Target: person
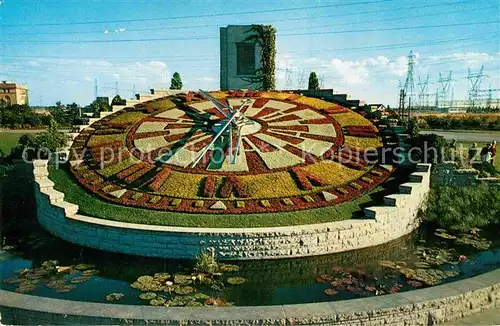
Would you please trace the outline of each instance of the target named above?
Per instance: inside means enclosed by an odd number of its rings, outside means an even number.
[[[481,161],[484,162],[490,163],[491,159],[491,153],[490,149],[491,145],[490,143],[487,143],[485,147],[483,147],[480,154],[481,156]]]
[[[473,144],[469,149],[468,151],[469,161],[474,161],[474,159],[478,152],[477,143],[473,143]]]
[[[491,146],[490,149],[491,157],[490,161],[491,165],[494,165],[494,161],[496,156],[497,150],[497,145],[496,141],[493,141]]]

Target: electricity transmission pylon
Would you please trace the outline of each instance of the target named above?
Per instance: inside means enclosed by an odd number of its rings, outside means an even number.
[[[480,100],[480,96],[479,92],[482,80],[484,79],[484,75],[483,73],[484,69],[484,65],[482,65],[478,73],[472,73],[469,67],[468,70],[468,74],[467,79],[469,83],[469,90],[468,94],[469,108],[473,111],[475,106],[478,102]]]
[[[422,108],[427,108],[429,104],[429,95],[428,91],[429,75],[427,74],[425,79],[421,79],[419,75],[418,77],[418,81],[419,80],[417,85],[419,86],[418,103],[421,109]]]
[[[410,116],[412,96],[414,98],[415,94],[414,73],[415,57],[410,50],[408,57],[407,69],[407,73],[405,82],[404,87],[402,91],[400,91],[400,109],[402,113],[401,116],[402,120],[409,120]],[[406,105],[406,100],[408,97],[408,105]]]
[[[440,73],[439,74],[439,78],[438,82],[439,84],[436,95],[436,106],[437,108],[442,107],[451,106],[451,102],[448,102],[449,98],[449,94],[451,87],[452,76],[452,72],[451,70],[446,78]]]

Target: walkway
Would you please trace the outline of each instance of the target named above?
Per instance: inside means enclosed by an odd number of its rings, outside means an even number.
[[[457,141],[480,142],[478,143],[489,142],[495,140],[500,143],[500,132],[496,131],[474,132],[464,132],[452,131],[430,130],[422,130],[421,133],[426,134],[433,133],[442,136],[447,139],[457,139]]]

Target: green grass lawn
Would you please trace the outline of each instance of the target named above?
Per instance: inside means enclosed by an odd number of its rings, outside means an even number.
[[[79,213],[89,216],[125,222],[156,225],[195,227],[262,227],[295,225],[321,223],[363,217],[362,207],[380,204],[384,196],[390,193],[394,193],[394,187],[406,180],[392,176],[384,184],[377,187],[370,193],[351,201],[336,206],[291,212],[256,214],[196,214],[158,211],[146,209],[122,206],[103,201],[79,185],[68,170],[64,168],[57,169],[49,168],[49,177],[55,184],[55,189],[65,193],[65,200],[80,206]]]
[[[468,150],[473,144],[473,142],[469,142],[459,141],[461,142],[457,142],[457,149],[460,150],[465,157],[468,157]],[[494,165],[497,170],[500,171],[500,158],[498,153],[495,158]],[[479,148],[479,151],[487,144],[485,143],[477,143],[477,147]],[[479,153],[478,153],[475,158],[475,159],[480,161],[481,160],[480,155]]]
[[[9,154],[11,150],[11,148],[15,146],[18,142],[21,136],[25,134],[25,133],[21,131],[19,132],[0,132],[0,148],[5,154]]]

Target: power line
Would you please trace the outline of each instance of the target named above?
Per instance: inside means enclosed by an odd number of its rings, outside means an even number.
[[[187,36],[185,37],[162,38],[136,39],[103,40],[64,40],[34,41],[12,40],[0,40],[0,43],[15,43],[38,44],[65,44],[69,43],[73,44],[88,43],[119,43],[146,42],[169,41],[183,41],[206,40],[218,39],[218,37],[210,36]],[[406,27],[377,28],[373,29],[364,29],[339,31],[317,32],[297,33],[283,34],[277,33],[281,37],[315,35],[329,35],[334,34],[357,33],[388,31],[396,31],[417,29],[438,28],[446,27],[467,26],[498,24],[500,21],[490,21],[486,22],[460,23],[451,24],[425,25]]]
[[[166,27],[143,28],[129,29],[119,32],[121,33],[151,31],[188,29],[199,28],[220,27],[222,24],[206,24],[202,25],[189,25]],[[2,33],[3,36],[35,35],[38,37],[44,35],[65,35],[88,34],[103,34],[104,31],[102,30],[82,31],[52,32],[35,32],[13,33]],[[470,8],[453,11],[449,11],[437,13],[428,13],[426,14],[408,17],[400,17],[384,19],[377,19],[376,22],[403,20],[411,18],[425,17],[463,12],[468,11],[476,11],[497,8],[496,6],[488,6],[490,7]],[[460,2],[454,2],[452,3],[438,4],[432,5],[418,6],[403,8],[394,8],[387,10],[381,10],[361,12],[353,13],[357,16],[368,13],[375,13],[388,12],[426,8],[431,7],[437,7],[460,4]],[[272,24],[289,21],[309,20],[312,17],[307,17],[303,18],[293,18],[281,19],[265,22],[261,22],[261,24]],[[357,25],[362,24],[369,24],[374,23],[371,21],[364,20],[356,22],[336,23],[333,26]],[[341,16],[342,17],[352,15],[348,13],[346,14],[337,15],[317,16],[313,17],[315,20],[323,18],[328,18]],[[325,27],[332,27],[330,23],[329,25],[309,26],[307,29]],[[293,30],[297,29],[293,27],[294,28],[280,28],[280,31]]]
[[[205,14],[190,15],[173,17],[150,18],[132,19],[102,21],[89,21],[53,23],[22,24],[1,25],[3,27],[11,27],[34,26],[53,26],[76,25],[102,24],[107,23],[121,23],[134,22],[157,21],[184,19],[207,17],[216,17],[227,16],[252,14],[273,13],[277,12],[298,11],[316,9],[326,8],[343,7],[378,3],[379,4],[396,1],[397,0],[377,0],[373,1],[354,2],[339,4],[327,5],[313,6],[289,8],[273,9],[268,10],[246,11],[227,13]]]

